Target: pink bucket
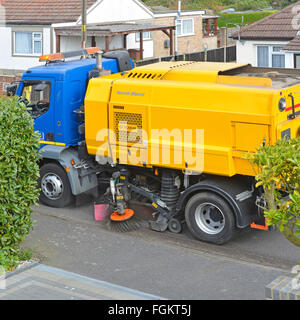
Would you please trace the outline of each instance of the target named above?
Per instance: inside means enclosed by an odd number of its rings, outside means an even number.
[[[96,204],[95,202],[94,207],[94,217],[95,221],[103,221],[105,220],[108,213],[109,205],[107,204]]]

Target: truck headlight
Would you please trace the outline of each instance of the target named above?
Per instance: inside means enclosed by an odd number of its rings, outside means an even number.
[[[279,108],[280,112],[282,112],[286,109],[287,105],[286,99],[285,98],[281,98],[279,102]]]

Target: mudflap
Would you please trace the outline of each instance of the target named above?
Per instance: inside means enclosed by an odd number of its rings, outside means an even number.
[[[262,219],[260,220],[264,220],[264,224],[262,221],[256,223],[256,222],[251,223],[250,227],[253,229],[255,229],[265,231],[270,231],[271,229],[271,227],[267,225],[267,221],[266,219]]]

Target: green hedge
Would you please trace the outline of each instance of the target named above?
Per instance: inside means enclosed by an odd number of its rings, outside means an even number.
[[[241,17],[244,17],[244,24],[250,24],[257,21],[262,19],[276,12],[277,11],[258,11],[258,12],[238,13],[219,14],[220,18],[218,20],[218,26],[221,27],[226,27],[226,23],[242,23],[243,18]],[[228,25],[229,28],[235,26],[233,25]]]
[[[276,226],[281,233],[293,244],[300,247],[300,158],[300,138],[288,139],[290,140],[282,139],[278,140],[274,145],[268,145],[260,146],[256,153],[247,155],[256,173],[257,187],[263,186],[264,196],[267,202],[267,208],[264,213],[269,225]],[[282,199],[282,193],[277,189],[280,185],[288,194],[288,199]]]
[[[39,135],[34,132],[33,123],[32,119],[27,111],[25,106],[18,102],[17,97],[11,98],[0,97],[0,265],[7,270],[14,268],[23,258],[20,247],[26,236],[32,228],[31,206],[37,202],[39,195],[39,191],[37,188],[37,182],[39,175],[39,168],[37,163],[38,157]]]

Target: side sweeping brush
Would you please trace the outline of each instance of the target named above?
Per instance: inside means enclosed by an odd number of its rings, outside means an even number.
[[[138,230],[142,225],[141,223],[142,221],[135,215],[133,210],[129,209],[125,209],[125,214],[121,215],[117,212],[113,212],[112,214],[108,215],[108,220],[106,226],[107,226],[109,230],[120,233],[134,231]]]
[[[152,230],[162,231],[167,229],[168,225],[168,217],[170,214],[169,210],[166,204],[150,191],[142,187],[136,186],[128,181],[129,172],[123,168],[121,171],[117,171],[112,174],[112,178],[110,180],[110,186],[107,190],[102,199],[102,203],[95,204],[95,220],[97,215],[100,219],[98,220],[107,221],[106,226],[111,230],[117,232],[124,232],[135,231],[147,223],[147,227],[151,226]],[[146,209],[144,210],[136,210],[140,213],[140,217],[137,217],[134,210],[129,208],[129,203],[132,199],[132,193],[141,196],[151,202],[151,206],[159,212],[159,217],[155,223],[153,220],[153,211],[147,222],[143,218],[143,216],[149,216]]]
[[[122,233],[126,232],[135,231],[142,227],[144,221],[140,218],[136,216],[134,211],[130,209],[125,209],[123,214],[120,214],[116,211],[114,211],[113,206],[103,201],[94,204],[94,217],[96,221],[102,221],[105,227],[111,231]]]

